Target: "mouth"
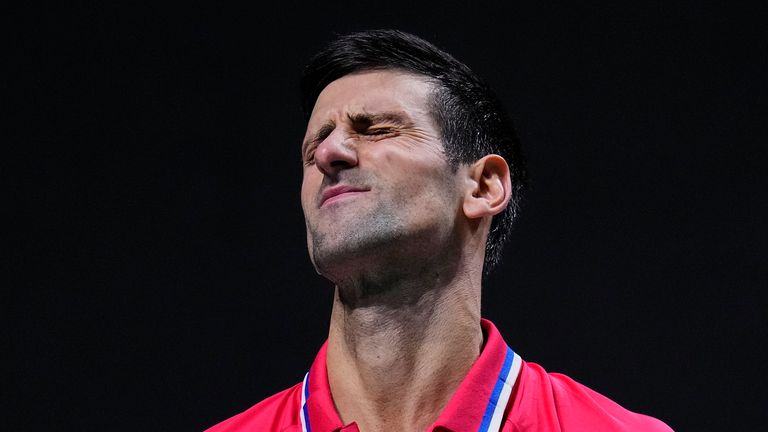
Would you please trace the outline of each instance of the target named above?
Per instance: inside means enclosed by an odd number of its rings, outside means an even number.
[[[369,191],[370,189],[361,188],[345,185],[336,186],[327,188],[322,192],[319,206],[322,207],[338,201],[364,193]]]

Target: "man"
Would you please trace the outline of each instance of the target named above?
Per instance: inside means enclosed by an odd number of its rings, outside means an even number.
[[[482,276],[496,265],[519,203],[525,175],[515,135],[507,116],[486,85],[461,63],[422,39],[397,31],[371,31],[342,36],[312,58],[301,81],[308,126],[302,148],[304,171],[301,199],[306,221],[309,254],[317,271],[336,285],[328,339],[302,382],[211,428],[210,431],[511,431],[667,431],[671,429],[658,420],[629,411],[563,375],[550,374],[512,352],[491,322],[480,318]]]

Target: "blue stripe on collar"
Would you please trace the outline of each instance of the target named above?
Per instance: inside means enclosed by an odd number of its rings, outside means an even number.
[[[478,431],[481,432],[500,431],[501,427],[501,421],[515,383],[519,374],[521,365],[521,358],[508,347],[507,348],[505,359],[484,414],[482,422]]]

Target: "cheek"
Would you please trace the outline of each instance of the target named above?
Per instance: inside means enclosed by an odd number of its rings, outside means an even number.
[[[306,215],[307,210],[313,205],[317,195],[319,181],[316,177],[311,171],[305,170],[301,188],[301,201],[302,207]]]
[[[301,202],[303,208],[306,209],[307,199],[309,194],[308,192],[308,188],[305,180],[302,184],[300,196]]]
[[[400,203],[407,205],[415,212],[427,214],[443,213],[446,209],[452,209],[456,205],[458,190],[455,177],[448,166],[438,161],[415,162],[411,160],[405,163],[401,159],[400,164],[393,165],[398,173],[398,180],[390,182],[390,187]]]

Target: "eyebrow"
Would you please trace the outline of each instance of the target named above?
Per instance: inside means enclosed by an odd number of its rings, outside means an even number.
[[[389,123],[400,126],[411,126],[412,124],[411,120],[407,114],[403,112],[391,111],[385,111],[387,112],[373,113],[369,113],[365,112],[361,113],[352,113],[347,115],[348,119],[354,124],[368,125],[368,126],[380,123]]]
[[[413,123],[408,115],[404,112],[392,111],[384,111],[386,112],[372,113],[364,112],[347,114],[347,118],[353,125],[369,127],[376,124],[385,123],[389,123],[397,126],[406,127],[412,126]],[[333,121],[327,121],[313,134],[302,144],[302,154],[310,144],[321,140],[328,136],[336,126]]]

